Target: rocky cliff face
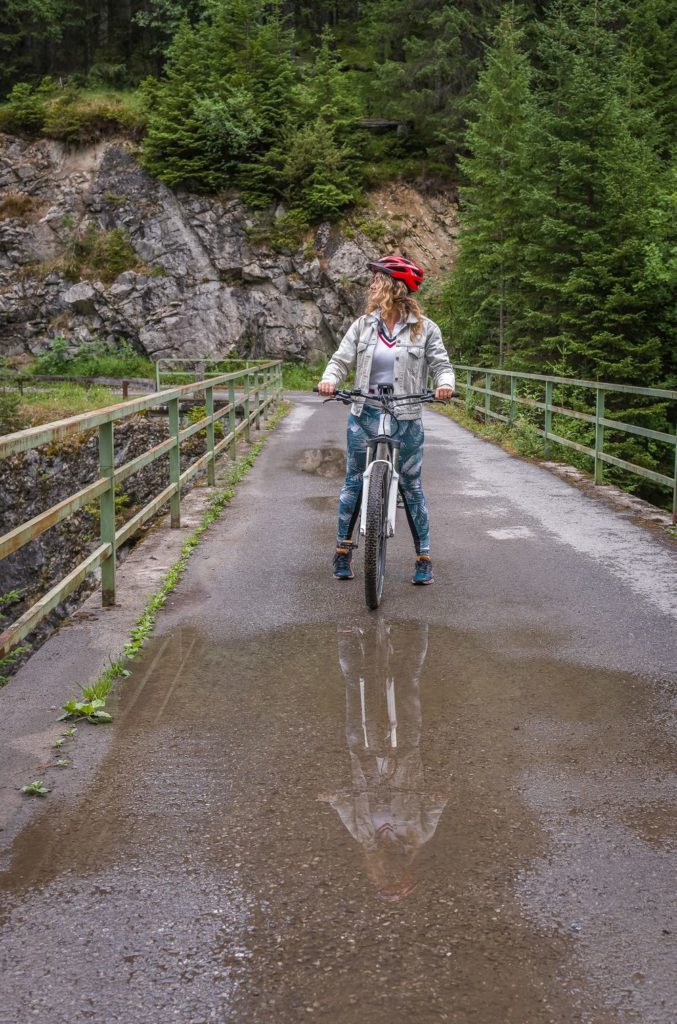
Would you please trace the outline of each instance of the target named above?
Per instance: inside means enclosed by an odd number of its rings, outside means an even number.
[[[448,269],[453,259],[457,215],[452,195],[427,194],[399,183],[370,194],[368,206],[343,227],[323,224],[296,250],[275,250],[254,239],[261,229],[236,196],[214,198],[174,192],[145,174],[126,141],[110,141],[75,151],[49,140],[27,141],[0,135],[0,355],[36,354],[61,334],[81,346],[97,338],[113,341],[126,338],[140,351],[152,356],[214,357],[229,354],[278,357],[313,361],[332,349],[352,319],[361,312],[367,279],[364,262],[394,247],[433,270]],[[80,281],[68,254],[87,228],[96,232],[122,229],[133,250],[135,267],[103,281],[90,269]],[[268,228],[283,210],[270,214]]]

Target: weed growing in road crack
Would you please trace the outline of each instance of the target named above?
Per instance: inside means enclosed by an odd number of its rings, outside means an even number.
[[[89,701],[79,701],[74,699],[67,702],[64,706],[64,713],[59,717],[58,721],[67,720],[75,720],[73,721],[85,720],[95,725],[102,724],[106,724],[112,721],[112,717],[108,712],[104,711],[105,703],[105,699],[96,699]]]
[[[21,788],[21,792],[27,795],[44,797],[49,791],[41,780],[35,780],[35,781],[22,787]]]

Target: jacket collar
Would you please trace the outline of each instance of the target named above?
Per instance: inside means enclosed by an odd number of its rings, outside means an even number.
[[[375,310],[371,313],[366,315],[366,319],[371,323],[375,323],[381,318],[380,310]],[[418,318],[412,313],[408,313],[407,317],[405,322],[410,324],[418,322]]]

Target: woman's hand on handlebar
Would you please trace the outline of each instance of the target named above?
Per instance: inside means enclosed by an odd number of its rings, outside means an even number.
[[[445,401],[449,400],[453,397],[454,393],[453,388],[446,386],[441,386],[436,389],[434,394],[435,400],[441,401]]]
[[[317,387],[318,392],[323,395],[330,396],[334,394],[336,389],[334,384],[330,382],[326,381],[320,381]]]

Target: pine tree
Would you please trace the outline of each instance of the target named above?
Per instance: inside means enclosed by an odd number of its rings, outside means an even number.
[[[660,130],[660,142],[662,151],[667,158],[674,149],[677,133],[677,20],[673,0],[627,0],[627,22],[624,34],[628,51],[635,57],[637,69],[642,73],[637,76],[638,88],[642,90],[644,104],[654,111]]]
[[[574,375],[632,383],[655,381],[660,373],[661,343],[652,321],[651,302],[642,290],[652,211],[657,204],[661,167],[655,152],[656,131],[651,112],[639,105],[632,87],[633,66],[623,49],[618,23],[618,5],[611,0],[594,0],[593,4],[571,0],[561,0],[545,25],[539,47],[541,100],[537,117],[531,120],[526,139],[531,161],[525,184],[523,267],[519,297],[514,313],[514,328],[520,340],[514,359],[516,365],[546,372],[554,368]]]
[[[525,171],[525,129],[533,110],[530,88],[531,68],[522,48],[523,33],[512,12],[508,10],[498,26],[494,46],[487,53],[485,69],[480,76],[475,107],[476,119],[469,128],[466,141],[471,154],[461,163],[467,182],[463,194],[466,207],[463,217],[459,257],[443,298],[453,349],[465,360],[486,365],[502,365],[513,344],[512,307],[521,271],[523,204],[523,178]]]
[[[217,8],[214,15],[192,27],[184,21],[169,48],[166,77],[150,90],[150,111],[147,135],[144,144],[144,164],[152,173],[172,186],[179,184],[210,191],[242,182],[240,173],[283,136],[291,117],[289,99],[295,75],[291,54],[291,34],[282,23],[278,4],[261,0],[230,0]]]
[[[466,121],[471,113],[478,75],[482,66],[483,57],[504,6],[504,0],[470,0],[461,4],[447,0],[420,0],[416,7],[416,18],[412,17],[411,5],[403,0],[370,0],[365,5],[360,30],[375,58],[367,88],[371,116],[387,117],[404,122],[409,126],[407,151],[426,154],[439,164],[453,162],[462,147]],[[534,0],[526,0],[522,7],[529,12],[541,5]]]
[[[0,18],[0,95],[21,77],[35,77],[52,72],[58,55],[57,50],[65,36],[82,23],[78,0],[3,0]]]
[[[361,110],[361,104],[343,70],[342,58],[332,49],[333,37],[326,29],[313,59],[304,66],[301,78],[288,98],[290,117],[285,131],[266,153],[246,169],[245,197],[251,205],[264,206],[274,199],[281,199],[291,208],[294,223],[304,223],[326,218],[334,219],[341,210],[357,198],[363,178],[359,148],[360,133],[356,126]]]
[[[337,48],[334,35],[330,29],[325,29],[322,33],[319,46],[314,51],[311,58],[302,67],[300,80],[294,90],[294,103],[296,115],[303,124],[317,117],[333,125],[336,136],[343,141],[354,139],[358,122],[363,113],[363,104],[352,81],[346,72],[346,65]]]

